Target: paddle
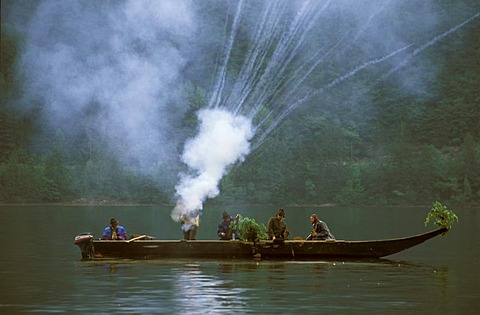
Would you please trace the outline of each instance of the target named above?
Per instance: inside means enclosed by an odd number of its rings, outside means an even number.
[[[136,240],[142,239],[143,238],[147,236],[145,235],[142,235],[135,237],[125,242],[129,243],[132,242]]]

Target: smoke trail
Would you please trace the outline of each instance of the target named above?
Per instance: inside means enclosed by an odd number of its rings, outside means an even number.
[[[287,117],[292,111],[305,102],[309,99],[329,89],[353,76],[360,71],[368,67],[382,62],[396,55],[410,47],[412,45],[407,45],[383,57],[374,59],[357,66],[353,69],[347,73],[337,78],[319,90],[313,91],[306,93],[299,99],[282,111],[279,115],[258,138],[253,148],[255,149],[259,147],[265,138]]]
[[[198,112],[198,117],[200,125],[198,135],[186,142],[181,160],[189,167],[190,173],[184,174],[176,188],[178,200],[176,205],[171,214],[172,220],[179,221],[181,215],[185,214],[194,218],[203,208],[203,203],[206,198],[213,198],[219,194],[218,185],[222,177],[226,174],[228,167],[239,161],[243,161],[250,151],[250,140],[253,135],[252,124],[248,118],[234,114],[222,109],[204,109]]]
[[[355,67],[347,73],[335,79],[320,89],[307,91],[291,104],[287,107],[269,124],[267,128],[262,134],[258,136],[252,147],[252,151],[256,150],[270,133],[295,109],[312,98],[328,89],[330,89],[358,73],[360,71],[371,66],[382,62],[404,51],[413,45],[412,43],[385,56],[371,60]],[[436,36],[414,50],[398,63],[390,70],[373,83],[368,89],[372,88],[374,86],[407,65],[410,60],[427,48],[433,45],[447,36],[455,32],[480,16],[480,12],[479,12],[462,22],[456,25],[447,31],[441,34]],[[264,119],[261,123],[265,123],[266,119]],[[268,114],[271,115],[273,111]]]
[[[480,16],[480,11],[474,15],[441,34],[436,36],[412,51],[397,64],[391,69],[386,73],[382,74],[379,78],[375,80],[370,84],[365,87],[359,92],[355,93],[355,97],[359,97],[361,95],[366,93],[379,84],[403,68],[416,56],[424,50],[429,47],[430,47],[447,36],[453,33],[471,22]]]
[[[329,89],[333,87],[343,81],[353,76],[360,71],[370,66],[375,64],[380,63],[396,55],[413,45],[410,44],[391,53],[383,57],[372,60],[369,61],[363,64],[356,67],[352,70],[331,82],[323,88],[320,90]]]
[[[239,25],[241,18],[241,14],[244,2],[243,0],[240,0],[238,4],[233,24],[228,43],[227,48],[222,65],[219,71],[218,80],[214,89],[213,94],[210,100],[208,107],[216,107],[220,104],[222,92],[223,92],[226,76],[227,66],[231,53]]]
[[[480,16],[480,12],[477,12],[476,14],[459,24],[453,27],[447,31],[435,37],[417,48],[410,54],[401,62],[396,66],[385,74],[381,76],[377,83],[382,81],[396,72],[403,67],[408,64],[411,59],[420,53],[427,48],[433,45],[447,36],[455,32],[469,23]]]

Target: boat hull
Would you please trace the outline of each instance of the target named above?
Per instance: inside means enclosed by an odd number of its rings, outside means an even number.
[[[146,240],[122,241],[96,240],[90,235],[78,235],[74,243],[80,247],[83,259],[151,259],[174,258],[200,258],[223,259],[250,259],[254,258],[269,259],[317,259],[340,258],[380,258],[394,254],[420,244],[438,235],[446,233],[448,229],[440,229],[409,237],[384,240],[360,241],[346,241],[340,240],[330,241],[313,241],[297,240],[275,241],[263,241],[256,243],[234,240],[229,241],[215,240]]]

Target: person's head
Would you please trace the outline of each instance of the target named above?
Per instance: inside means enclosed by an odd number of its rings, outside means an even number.
[[[224,211],[222,217],[224,221],[226,221],[230,219],[231,217],[231,215],[226,211]]]
[[[280,220],[284,219],[285,217],[285,210],[281,208],[281,209],[278,210],[276,217]]]
[[[318,220],[318,216],[316,214],[312,214],[310,217],[310,222],[313,223],[317,222]]]
[[[110,225],[113,227],[117,227],[119,223],[118,222],[115,218],[111,218],[110,221]]]

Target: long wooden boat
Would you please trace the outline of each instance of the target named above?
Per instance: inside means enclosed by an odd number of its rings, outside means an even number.
[[[88,233],[84,233],[76,236],[74,244],[80,247],[82,259],[147,259],[180,258],[243,259],[259,258],[264,259],[310,259],[347,258],[379,258],[394,254],[420,244],[434,237],[447,232],[445,227],[422,234],[400,238],[381,240],[353,241],[338,240],[324,241],[291,240],[279,241],[261,241],[257,243],[238,240],[155,240],[144,235],[128,240],[98,240]]]

